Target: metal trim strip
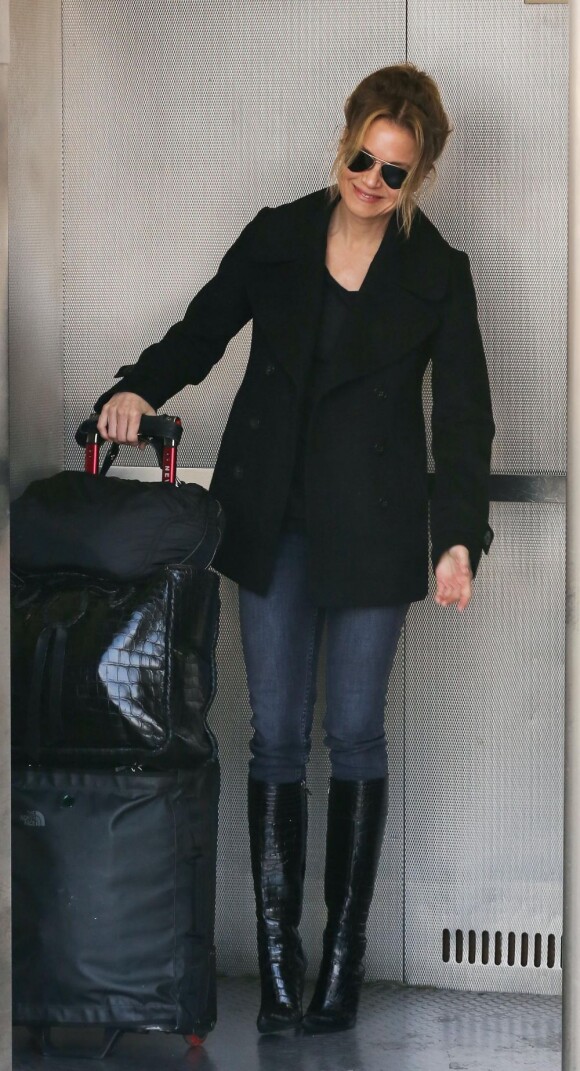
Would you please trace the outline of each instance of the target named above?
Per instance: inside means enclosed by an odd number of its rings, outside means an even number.
[[[492,474],[490,478],[490,499],[495,502],[531,502],[566,503],[566,475],[540,474]],[[159,468],[144,466],[115,466],[113,473],[122,478],[137,479],[153,482],[159,478]],[[203,468],[179,467],[178,476],[188,482],[196,482],[207,488],[210,483],[213,472],[213,468]],[[428,479],[429,495],[431,496],[434,480],[434,474],[429,474]]]

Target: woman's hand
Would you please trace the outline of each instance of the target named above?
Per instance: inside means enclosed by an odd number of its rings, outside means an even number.
[[[457,603],[457,610],[464,610],[471,598],[473,576],[470,564],[468,548],[463,545],[454,545],[442,554],[436,567],[435,572],[437,583],[437,589],[433,599],[441,606],[448,606]]]
[[[138,430],[142,415],[156,415],[155,409],[139,395],[131,392],[119,392],[111,397],[109,401],[103,406],[97,422],[97,429],[104,440],[122,443],[144,446],[138,442]]]

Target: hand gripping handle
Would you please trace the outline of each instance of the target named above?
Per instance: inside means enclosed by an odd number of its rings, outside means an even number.
[[[156,452],[162,472],[162,482],[176,483],[176,459],[177,447],[181,439],[183,429],[180,417],[167,415],[155,416],[142,415],[137,438],[143,442],[151,442]],[[80,425],[75,434],[76,442],[85,449],[85,471],[95,475],[99,475],[99,449],[104,441],[97,430],[97,416],[92,416]],[[105,475],[118,452],[118,447],[112,444],[100,475]]]
[[[172,442],[175,446],[179,444],[183,430],[181,421],[179,417],[167,415],[155,416],[142,415],[138,434],[141,441],[157,440],[161,443]],[[76,442],[84,448],[89,442],[99,442],[99,446],[104,441],[97,431],[97,416],[92,416],[87,420],[83,421],[77,430],[75,436]]]

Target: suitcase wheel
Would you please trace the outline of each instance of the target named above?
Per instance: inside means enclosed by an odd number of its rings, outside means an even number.
[[[207,1037],[207,1034],[191,1034],[187,1035],[184,1035],[184,1039],[190,1047],[198,1047],[202,1045]]]

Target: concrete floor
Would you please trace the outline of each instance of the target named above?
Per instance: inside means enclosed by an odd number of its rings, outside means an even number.
[[[103,1066],[109,1071],[312,1071],[511,1071],[561,1071],[561,998],[515,994],[478,993],[404,987],[393,983],[371,983],[364,987],[357,1028],[336,1036],[310,1038],[288,1033],[262,1038],[255,1029],[259,988],[255,979],[220,979],[218,992],[219,1022],[201,1049],[189,1049],[181,1037],[169,1035],[125,1035]],[[15,1029],[14,1071],[85,1071],[92,1065],[77,1057],[46,1059],[32,1050],[25,1029]],[[77,1030],[55,1032],[55,1041],[80,1041],[83,1035]]]

